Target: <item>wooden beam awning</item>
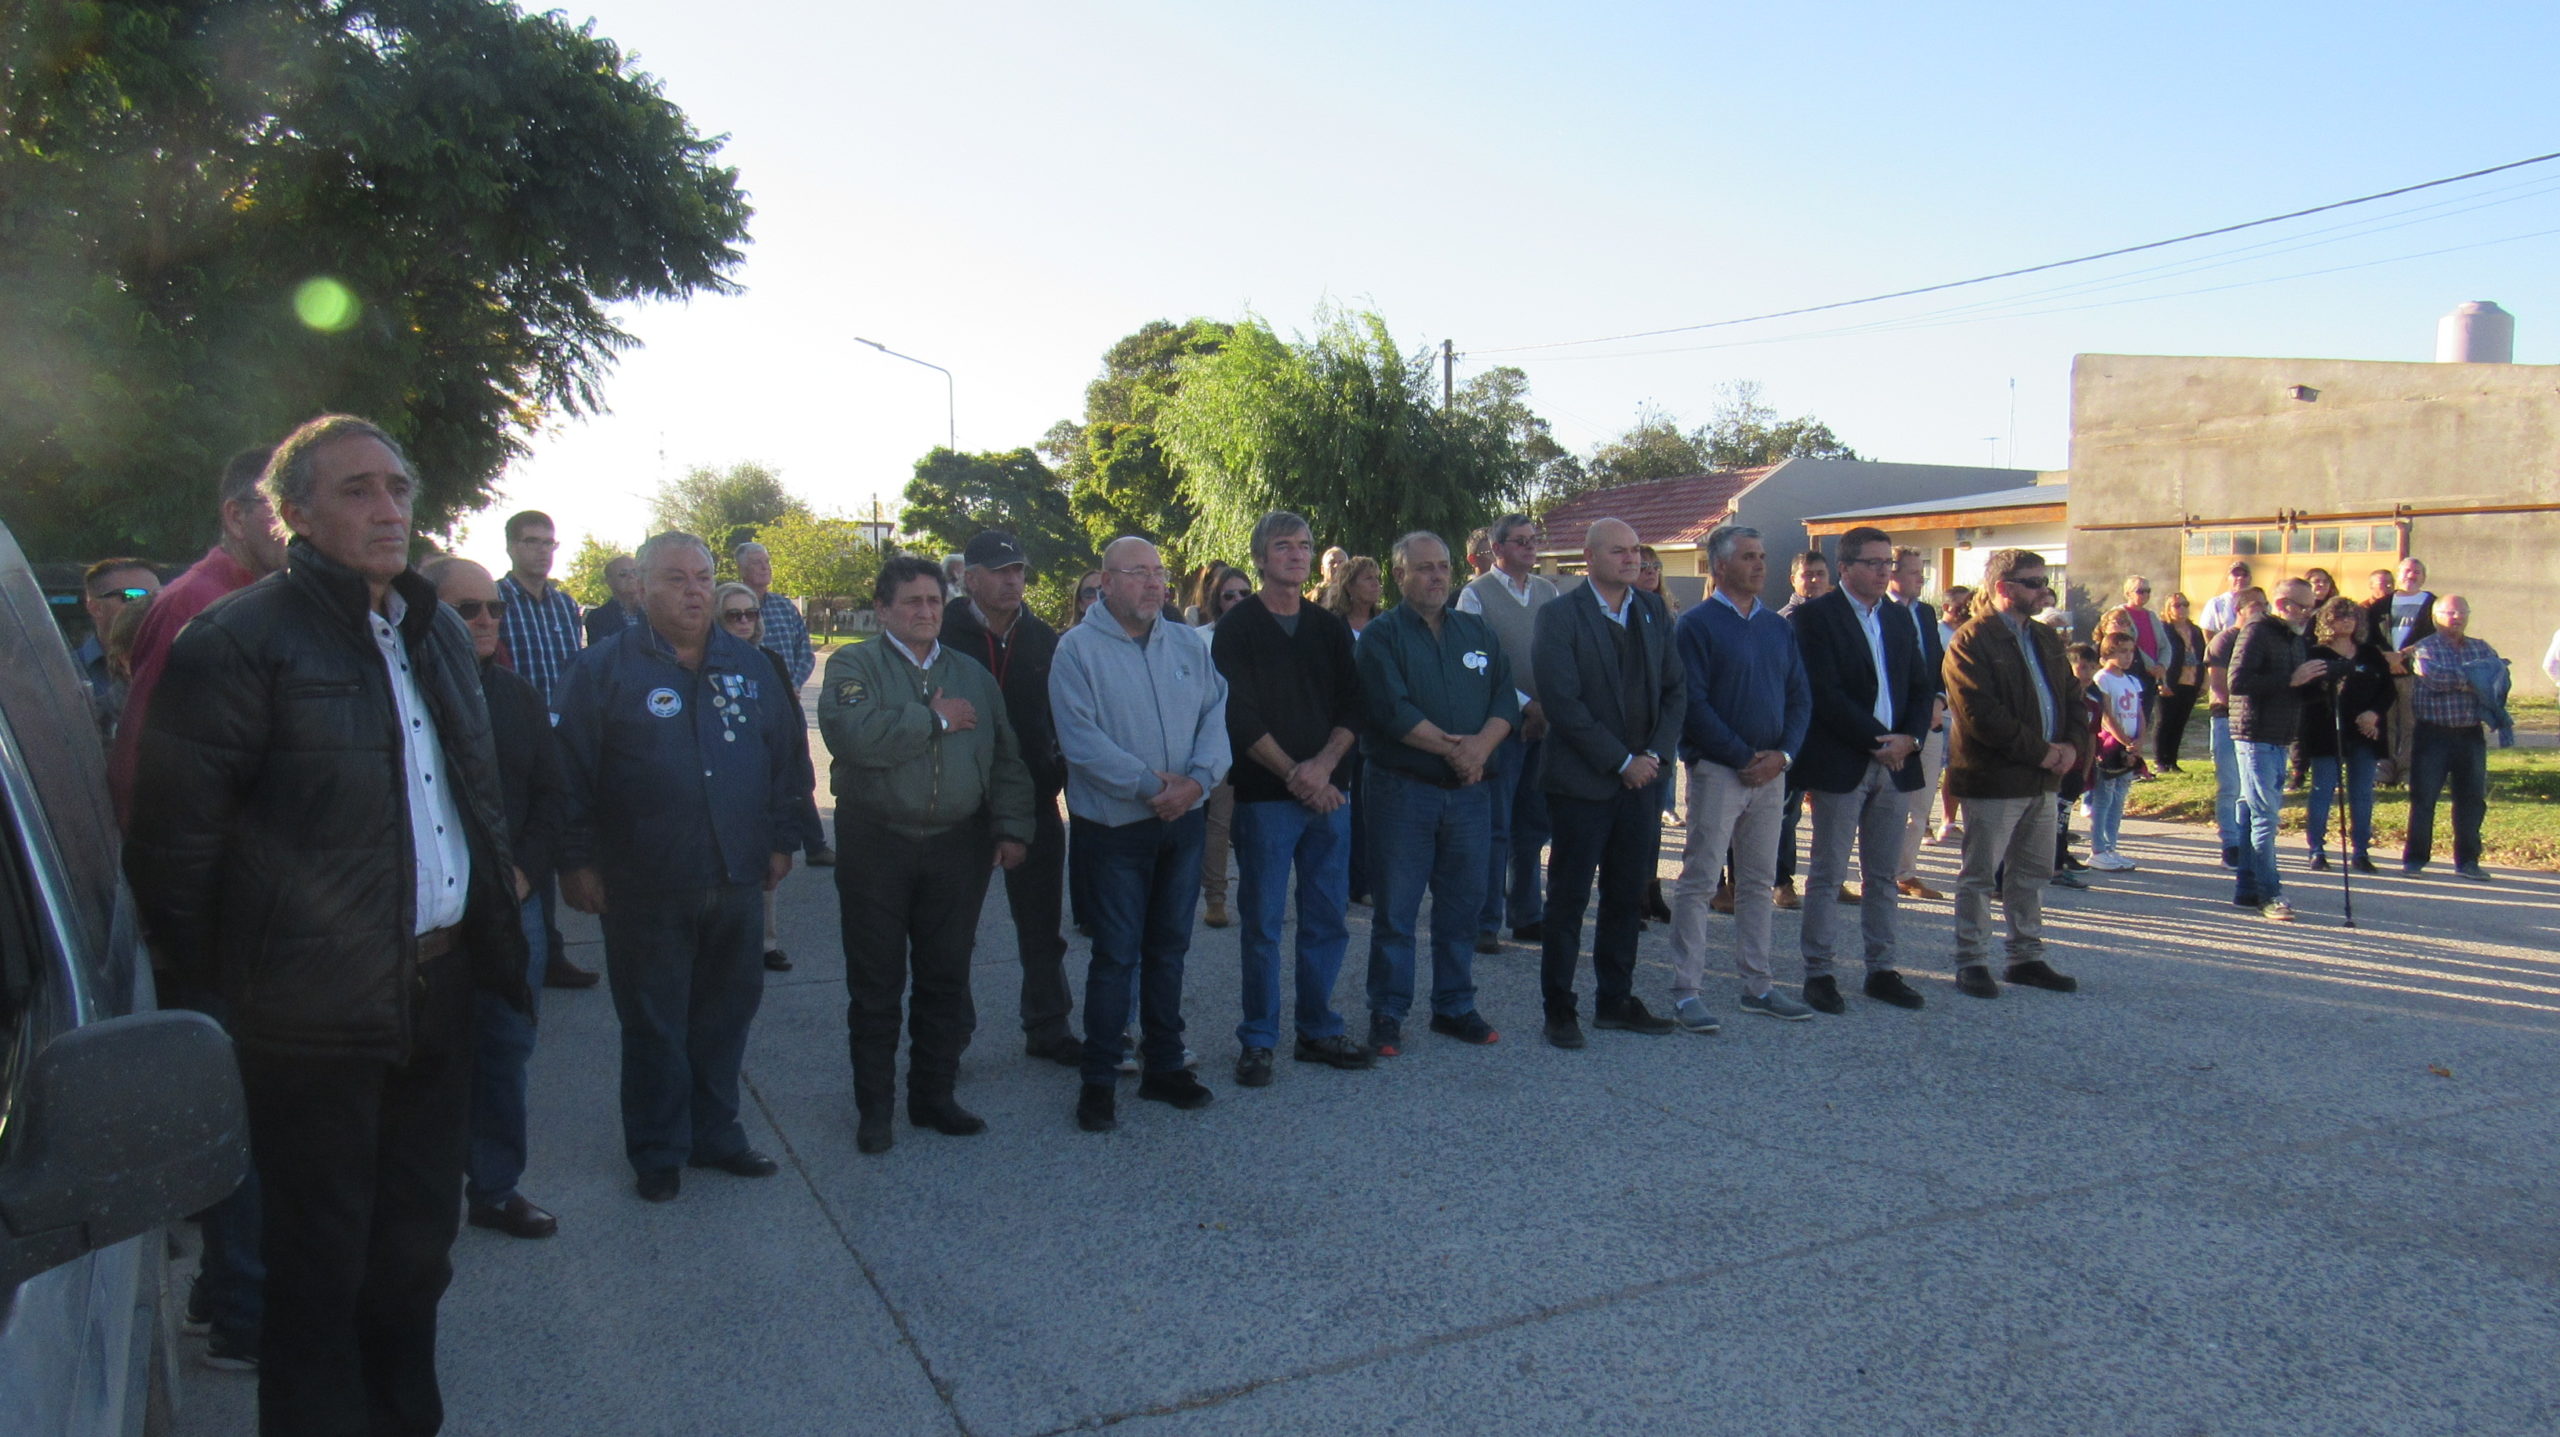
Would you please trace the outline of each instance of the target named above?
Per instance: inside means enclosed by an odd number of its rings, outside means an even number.
[[[2044,523],[2068,523],[2068,503],[2055,503],[2006,508],[1953,510],[1931,513],[1900,513],[1872,518],[1807,519],[1804,525],[1809,536],[1816,539],[1834,537],[1858,526],[1871,525],[1892,533]]]

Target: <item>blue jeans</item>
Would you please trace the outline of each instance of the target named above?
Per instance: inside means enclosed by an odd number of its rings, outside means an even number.
[[[2237,808],[2240,782],[2237,759],[2227,717],[2213,715],[2209,720],[2209,746],[2216,779],[2214,814],[2221,845],[2226,851],[2243,846],[2245,839]]]
[[[2350,830],[2349,852],[2356,857],[2367,857],[2371,841],[2373,800],[2379,754],[2376,750],[2350,744],[2343,761]],[[2331,807],[2341,778],[2341,759],[2335,756],[2310,758],[2310,779],[2306,823],[2309,851],[2315,855],[2326,854]]]
[[[2116,852],[2127,797],[2134,775],[2129,771],[2116,775],[2099,775],[2090,795],[2091,823],[2090,843],[2093,854]]]
[[[1197,807],[1170,823],[1153,818],[1111,827],[1078,817],[1072,820],[1072,848],[1087,853],[1087,918],[1094,929],[1085,998],[1086,1036],[1081,1079],[1088,1084],[1112,1084],[1127,1043],[1123,1022],[1136,986],[1142,1027],[1141,1051],[1148,1074],[1171,1073],[1182,1069],[1184,1024],[1180,1011],[1183,976],[1199,896],[1206,827],[1205,807]]]
[[[2237,897],[2272,901],[2280,897],[2282,884],[2278,873],[2276,846],[2283,796],[2283,785],[2290,754],[2290,744],[2234,740],[2239,788],[2238,810],[2244,829],[2241,866],[2236,887]]]
[[[1367,1004],[1374,1015],[1401,1021],[1410,1011],[1415,993],[1417,925],[1425,890],[1432,898],[1433,1014],[1456,1017],[1474,1010],[1472,955],[1489,872],[1486,856],[1491,846],[1491,812],[1497,801],[1491,778],[1457,789],[1440,788],[1381,765],[1371,765],[1368,778],[1372,794],[1376,897],[1367,987]]]
[[[1497,934],[1506,919],[1515,928],[1544,920],[1544,895],[1540,858],[1551,835],[1545,795],[1535,784],[1542,741],[1519,740],[1516,731],[1493,750],[1481,783],[1489,792],[1490,808],[1487,867],[1479,927],[1481,934]]]
[[[535,1020],[488,991],[474,990],[475,1060],[465,1178],[465,1195],[473,1207],[496,1207],[513,1197],[526,1163],[527,1065],[536,1041]],[[539,893],[520,904],[520,920],[527,946],[527,982],[537,1006],[547,963],[548,906]]]
[[[762,892],[755,883],[668,892],[637,884],[616,882],[608,875],[604,929],[609,984],[621,1030],[620,1094],[626,1153],[635,1171],[645,1172],[731,1158],[748,1147],[739,1114],[738,1086],[749,1026],[760,1004],[764,984]]]
[[[1291,799],[1236,804],[1230,831],[1238,866],[1237,892],[1242,956],[1242,1019],[1236,1033],[1242,1047],[1276,1048],[1279,1033],[1281,945],[1292,868],[1297,876],[1295,1023],[1297,1035],[1315,1040],[1342,1034],[1346,1024],[1330,1003],[1347,947],[1346,905],[1349,868],[1351,810],[1347,803],[1322,816]]]

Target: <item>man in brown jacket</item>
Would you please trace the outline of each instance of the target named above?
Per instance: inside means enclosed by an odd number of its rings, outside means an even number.
[[[1956,901],[1956,983],[1960,992],[1983,999],[1999,996],[1989,968],[1990,898],[1998,886],[2011,928],[2004,981],[2061,992],[2075,991],[2077,981],[2053,970],[2042,958],[2041,900],[2054,865],[2058,779],[2087,759],[2093,740],[2060,635],[2035,619],[2050,599],[2046,562],[2033,551],[2002,549],[1988,556],[1975,617],[1958,628],[1946,650],[1944,673],[1955,736],[1943,782],[1963,806],[1963,861]]]

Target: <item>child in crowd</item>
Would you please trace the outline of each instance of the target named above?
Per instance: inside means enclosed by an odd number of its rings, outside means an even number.
[[[2140,747],[2147,685],[2135,670],[2136,646],[2133,634],[2113,629],[2102,639],[2102,662],[2093,690],[2099,701],[2095,754],[2096,781],[2090,796],[2092,867],[2103,872],[2132,871],[2137,865],[2119,852],[2119,836],[2127,793],[2145,766]]]
[[[2055,870],[2051,886],[2084,889],[2089,885],[2077,870],[2096,866],[2073,858],[2068,851],[2073,836],[2069,827],[2072,808],[2091,787],[2095,760],[2084,762],[2062,776],[2056,797],[2061,810],[2056,832]],[[2100,664],[2098,650],[2087,642],[2072,643],[2067,651],[2072,666],[2073,690],[2085,708],[2093,731],[2099,726],[2100,702],[2095,683]]]

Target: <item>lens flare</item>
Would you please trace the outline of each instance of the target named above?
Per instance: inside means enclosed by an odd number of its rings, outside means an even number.
[[[361,303],[353,291],[340,281],[324,276],[311,279],[298,286],[293,298],[294,310],[300,321],[311,329],[325,333],[340,333],[353,326],[361,313]]]

